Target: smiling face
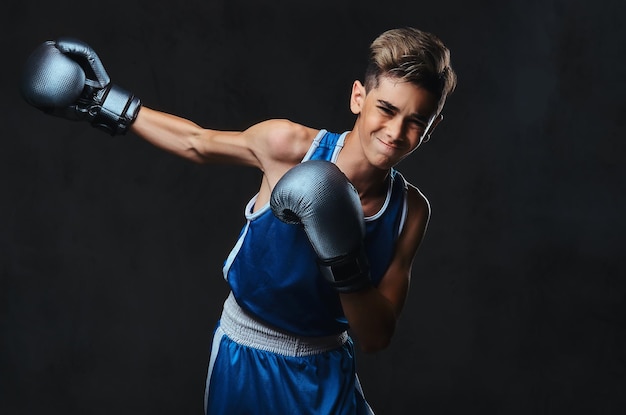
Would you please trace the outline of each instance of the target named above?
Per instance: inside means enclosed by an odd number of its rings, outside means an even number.
[[[354,130],[358,136],[364,155],[373,166],[382,169],[388,169],[394,166],[416,149],[432,132],[442,117],[437,114],[438,100],[434,94],[414,84],[389,77],[383,76],[376,87],[367,92],[360,82],[356,81],[353,86],[350,104],[352,112],[358,115]]]

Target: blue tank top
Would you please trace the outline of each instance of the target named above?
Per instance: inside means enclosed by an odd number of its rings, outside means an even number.
[[[253,213],[257,194],[247,204],[245,214],[247,220],[234,247],[225,262],[223,272],[239,305],[254,316],[277,328],[302,336],[324,336],[339,333],[349,328],[338,295],[319,272],[316,256],[301,226],[285,224],[274,216],[268,204]],[[397,238],[402,228],[406,213],[406,182],[400,173],[392,168],[386,199],[380,211],[374,215],[365,218],[366,232],[364,243],[370,265],[371,277],[375,286],[380,282],[392,259]],[[320,130],[302,161],[317,159],[335,162],[342,148],[347,133],[339,134]]]

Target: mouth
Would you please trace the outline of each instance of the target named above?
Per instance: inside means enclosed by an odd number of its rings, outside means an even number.
[[[402,146],[397,143],[389,142],[383,140],[377,137],[375,138],[384,146],[389,149],[394,151],[401,150],[402,148]]]

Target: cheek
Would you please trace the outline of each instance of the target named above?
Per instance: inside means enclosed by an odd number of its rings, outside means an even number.
[[[420,130],[416,131],[410,131],[408,134],[409,141],[413,144],[418,145],[420,144],[424,136],[425,136],[424,131]]]
[[[364,120],[364,124],[368,129],[377,130],[381,128],[384,123],[383,117],[379,115],[376,111],[370,111],[367,113],[363,115],[365,115]]]
[[[409,153],[416,149],[417,148],[422,144],[424,136],[424,132],[422,131],[418,131],[414,132],[409,132],[407,135],[407,139],[410,144],[408,145],[410,146]]]

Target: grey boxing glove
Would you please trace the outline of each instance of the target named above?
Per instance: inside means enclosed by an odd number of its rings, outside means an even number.
[[[141,106],[141,101],[130,92],[112,83],[98,56],[90,46],[79,40],[65,37],[45,42],[35,49],[27,59],[21,78],[20,89],[25,101],[46,113],[72,120],[84,120],[112,135],[124,134],[135,119]]]
[[[362,208],[358,194],[347,178],[335,164],[327,161],[311,160],[299,164],[292,168],[278,181],[271,194],[270,205],[274,215],[284,222],[302,225],[307,236],[318,258],[321,272],[337,291],[341,293],[356,292],[371,286],[369,267],[363,244],[365,227]]]

